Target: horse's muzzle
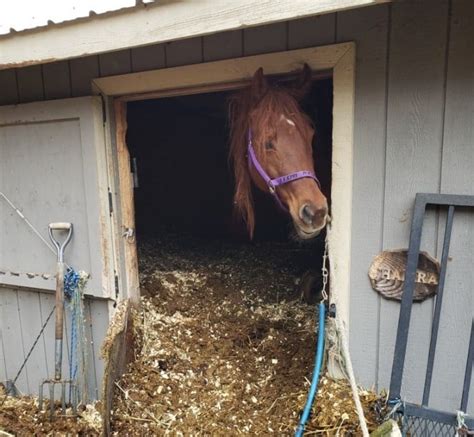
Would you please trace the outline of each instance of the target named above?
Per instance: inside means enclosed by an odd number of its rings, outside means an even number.
[[[315,238],[326,225],[328,221],[328,209],[326,206],[319,208],[310,203],[305,203],[300,207],[298,215],[299,220],[294,221],[296,231],[299,237],[305,240]]]

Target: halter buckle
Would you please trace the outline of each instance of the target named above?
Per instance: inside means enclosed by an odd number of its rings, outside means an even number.
[[[275,190],[276,191],[274,186],[272,185],[268,185],[269,191],[272,195],[275,194]]]

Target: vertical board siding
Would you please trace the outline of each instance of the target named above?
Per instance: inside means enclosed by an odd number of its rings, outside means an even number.
[[[5,353],[4,338],[4,324],[2,320],[0,320],[0,381],[5,381],[9,378],[8,376],[7,369],[7,365]],[[0,314],[2,309],[2,305],[0,302]]]
[[[130,50],[115,51],[117,52],[106,53],[99,55],[99,68],[101,76],[109,76],[129,73],[132,71],[131,66],[131,54]]]
[[[449,39],[443,142],[440,189],[442,193],[449,193],[474,195],[474,58],[474,3],[470,0],[453,0],[452,5]],[[455,215],[450,255],[451,260],[448,264],[446,283],[434,371],[434,382],[432,392],[433,406],[455,410],[460,406],[461,394],[473,309],[474,272],[472,268],[474,241],[474,213],[458,211]],[[441,253],[442,241],[445,222],[441,220],[438,241],[438,253]],[[474,383],[471,388],[471,394],[474,389]]]
[[[322,45],[326,45],[334,43],[336,38],[336,13],[290,21],[288,25],[288,50],[296,49]],[[363,13],[363,11],[358,12]]]
[[[42,66],[40,65],[33,66],[22,68],[17,70],[17,77],[18,85],[17,83],[19,98],[19,103],[23,103],[44,100],[44,87],[42,71]]]
[[[94,301],[90,300],[86,312],[90,327],[86,328],[90,341],[89,355],[90,357],[89,361],[94,364],[92,370],[90,373],[91,381],[90,385],[91,389],[91,395],[93,399],[98,399],[100,396],[100,391],[102,384],[102,376],[104,372],[104,362],[101,356],[101,348],[108,328],[109,320],[109,312],[108,307],[109,303],[106,301]]]
[[[22,321],[22,333],[25,355],[27,355],[35,342],[43,324],[39,307],[40,299],[38,293],[26,292],[18,291],[18,307],[21,323]],[[48,371],[46,359],[47,351],[42,341],[39,341],[34,348],[26,365],[25,371],[28,377],[28,392],[36,394],[42,380],[48,376]]]
[[[5,362],[5,375],[8,380],[13,380],[25,358],[22,333],[18,303],[17,294],[16,290],[2,288],[0,291],[0,318],[2,325],[3,355],[0,360]],[[19,375],[16,385],[22,392],[27,393],[28,388],[27,369]]]
[[[165,68],[165,48],[164,44],[158,44],[149,46],[135,48],[131,49],[131,68],[133,72],[137,72],[156,69]]]
[[[185,39],[171,42],[165,44],[166,62],[166,67],[173,67],[190,64],[194,64],[202,62],[202,38],[196,38]]]
[[[14,104],[18,103],[18,95],[16,75],[16,69],[9,69],[7,70],[0,70],[0,105],[5,105]]]
[[[243,34],[244,54],[245,56],[282,51],[286,50],[288,45],[288,23],[283,22],[269,25],[245,29]]]
[[[391,25],[389,62],[386,164],[384,211],[383,244],[385,249],[396,249],[408,246],[411,217],[414,197],[417,192],[439,192],[445,75],[445,59],[447,36],[448,0],[438,0],[436,7],[432,7],[432,1],[427,1],[393,4],[391,8]],[[430,324],[433,302],[429,300],[413,307],[403,386],[403,395],[407,401],[420,401],[426,364]],[[379,387],[387,387],[389,382],[400,305],[398,303],[382,299],[380,308],[379,345]],[[432,213],[424,222],[422,248],[436,256],[436,220]]]
[[[239,30],[209,35],[203,37],[203,61],[207,62],[240,57],[243,55],[243,31]]]
[[[99,76],[99,56],[91,56],[82,58],[69,60],[71,79],[71,97],[78,97],[87,96],[92,94],[92,89],[91,85],[92,79]]]
[[[56,62],[43,65],[43,75],[45,99],[47,100],[72,97],[71,96],[70,66],[68,61],[63,61],[59,62]]]
[[[380,315],[380,298],[369,286],[367,271],[372,259],[382,248],[383,209],[385,168],[386,111],[387,43],[389,13],[389,6],[383,5],[365,10],[356,10],[339,13],[337,21],[337,41],[355,40],[357,63],[356,69],[354,149],[354,184],[352,237],[351,298],[350,307],[356,309],[351,312],[350,344],[353,362],[359,382],[367,386],[373,385],[378,363],[378,326]]]
[[[25,290],[19,290],[1,287],[0,292],[0,382],[14,378],[28,354],[55,304],[55,294]],[[96,399],[99,394],[103,369],[103,363],[100,357],[100,348],[106,333],[109,318],[107,301],[87,298],[85,302],[86,332],[86,352],[89,364],[88,373],[89,399]],[[15,386],[22,393],[38,394],[39,386],[43,379],[53,376],[54,370],[55,335],[54,330],[54,314],[53,314],[18,379]],[[62,370],[63,378],[69,378],[70,330],[71,313],[66,304]]]

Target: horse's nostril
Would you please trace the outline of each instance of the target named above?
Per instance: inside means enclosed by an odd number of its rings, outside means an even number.
[[[317,208],[310,204],[306,204],[301,207],[300,212],[300,217],[303,222],[308,225],[312,225],[316,222],[320,220],[324,220],[324,219],[327,214],[327,208]]]
[[[313,205],[306,204],[305,203],[300,210],[300,217],[303,222],[308,225],[312,225],[315,215],[315,211],[314,207],[311,206]]]

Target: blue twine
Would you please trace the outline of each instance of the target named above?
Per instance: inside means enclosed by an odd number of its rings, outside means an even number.
[[[71,341],[69,365],[70,380],[75,380],[77,375],[78,366],[77,351],[77,312],[79,309],[77,299],[80,299],[79,292],[79,286],[80,276],[73,268],[69,267],[64,276],[64,295],[70,300],[71,318]],[[72,390],[72,386],[70,385],[69,397],[71,402]]]
[[[72,298],[74,294],[78,287],[80,278],[79,274],[72,268],[68,267],[67,271],[65,272],[64,279],[64,292],[66,296],[70,299]]]

